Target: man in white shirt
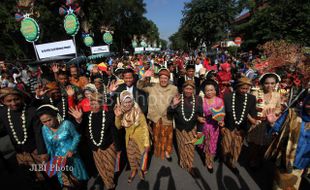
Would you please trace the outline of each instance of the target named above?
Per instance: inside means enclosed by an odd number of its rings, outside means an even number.
[[[202,59],[201,61],[200,57],[197,57],[195,63],[195,77],[198,77],[199,79],[199,74],[201,69],[203,68]]]

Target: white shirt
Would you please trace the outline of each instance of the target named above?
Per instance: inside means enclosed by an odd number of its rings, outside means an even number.
[[[126,86],[127,91],[129,91],[132,95],[133,93],[133,86],[130,87]]]
[[[198,77],[199,77],[199,73],[201,68],[203,68],[203,65],[201,64],[195,64],[195,76]]]

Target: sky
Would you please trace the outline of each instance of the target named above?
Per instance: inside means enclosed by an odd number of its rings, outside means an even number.
[[[184,2],[188,2],[191,0],[145,0],[143,1],[147,4],[146,5],[147,12],[145,16],[156,24],[159,30],[160,36],[160,38],[164,39],[168,41],[168,38],[174,33],[178,31],[180,25],[180,21],[182,17],[182,11],[184,6]]]

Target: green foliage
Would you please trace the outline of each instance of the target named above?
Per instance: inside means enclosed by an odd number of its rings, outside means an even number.
[[[283,39],[287,41],[287,42],[296,43],[309,46],[310,42],[310,1],[282,0],[274,1],[276,0],[269,0],[267,5],[263,8],[256,8],[250,9],[252,15],[249,21],[240,25],[235,26],[234,29],[235,33],[242,35],[245,40],[243,47],[256,47],[256,45],[264,43],[271,40],[278,40]]]
[[[171,49],[176,50],[186,50],[188,49],[188,45],[186,41],[183,39],[182,34],[179,30],[178,32],[174,33],[173,35],[169,37],[169,41],[171,42],[170,47]]]
[[[144,15],[146,13],[145,4],[143,0],[85,0],[80,0],[81,10],[79,17],[81,28],[79,32],[76,36],[76,40],[79,53],[89,53],[89,49],[83,43],[81,36],[82,32],[89,32],[94,35],[95,45],[103,45],[102,32],[101,27],[106,26],[110,27],[114,30],[113,39],[113,43],[111,46],[112,51],[120,51],[131,48],[131,41],[134,34],[139,36],[143,35],[147,37],[148,41],[160,41],[158,27],[151,21],[147,19]],[[35,54],[31,43],[26,42],[19,31],[20,23],[17,23],[14,18],[16,4],[16,0],[8,0],[4,2],[0,1],[0,54],[5,54],[6,59],[12,60],[29,58],[35,59]],[[35,43],[44,43],[63,40],[72,38],[66,34],[63,25],[63,21],[64,17],[58,14],[58,10],[61,1],[57,0],[44,0],[40,1],[35,1],[34,11],[40,14],[35,19],[38,23],[40,27],[40,39]]]
[[[185,4],[183,12],[183,17],[181,21],[181,25],[179,31],[171,38],[172,42],[172,47],[183,48],[196,48],[204,42],[210,44],[217,41],[227,37],[230,30],[230,26],[233,22],[235,17],[240,10],[239,1],[231,0],[193,0]],[[183,41],[187,42],[189,43],[184,43]],[[178,39],[177,41],[173,39]],[[183,39],[180,41],[178,40]]]

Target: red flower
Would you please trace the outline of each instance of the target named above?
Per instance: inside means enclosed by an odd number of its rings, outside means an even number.
[[[258,99],[257,101],[258,103],[262,103],[263,101],[263,99]]]
[[[255,109],[259,112],[262,112],[264,110],[261,108],[257,108]]]

